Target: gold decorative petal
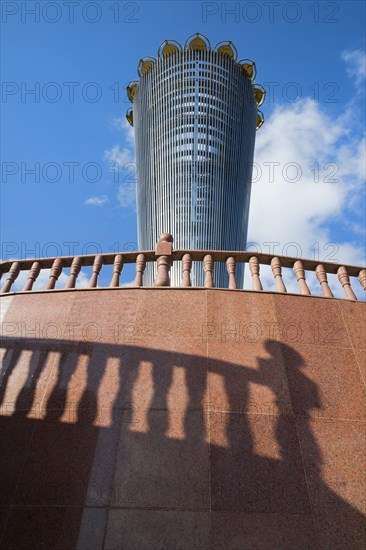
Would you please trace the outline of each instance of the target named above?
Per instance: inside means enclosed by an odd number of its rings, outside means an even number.
[[[150,61],[144,61],[141,66],[141,69],[142,75],[148,74],[147,73],[151,68],[153,63]]]
[[[151,57],[146,57],[142,59],[141,59],[138,66],[138,73],[140,77],[141,77],[147,74],[151,69],[156,60],[155,58]]]
[[[126,114],[126,118],[130,125],[133,126],[133,110],[131,106],[127,111]]]
[[[207,50],[205,42],[200,38],[198,37],[191,41],[189,45],[189,49],[194,50]]]
[[[128,98],[132,103],[138,90],[138,81],[131,81],[127,86],[127,94]]]
[[[223,55],[225,55],[235,60],[236,60],[237,56],[237,51],[235,47],[231,41],[224,41],[217,43],[214,48],[217,52]]]
[[[263,86],[259,84],[255,84],[253,87],[254,95],[257,106],[258,107],[262,105],[265,99],[266,93],[266,91]]]
[[[159,48],[158,55],[159,58],[163,57],[167,57],[176,53],[180,50],[182,49],[182,47],[177,41],[169,40],[165,40],[160,46]]]
[[[174,54],[178,51],[178,49],[176,45],[167,43],[163,49],[162,54],[165,57]]]
[[[247,75],[251,80],[254,80],[256,76],[256,63],[248,59],[244,59],[239,61],[239,63],[241,66],[243,73]]]
[[[197,33],[188,38],[185,44],[185,48],[196,51],[203,51],[209,49],[210,49],[210,43],[208,39],[204,35]]]
[[[264,116],[262,112],[258,110],[256,124],[256,128],[257,130],[263,125],[264,121]]]
[[[227,55],[228,57],[233,58],[233,51],[229,45],[222,45],[218,50],[217,49],[218,53],[224,54],[222,55]]]

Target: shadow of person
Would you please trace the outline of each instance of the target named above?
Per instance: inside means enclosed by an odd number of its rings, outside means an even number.
[[[273,345],[265,348],[270,358],[257,357],[258,368],[253,368],[243,365],[238,366],[232,365],[221,369],[225,380],[225,387],[229,404],[228,411],[213,413],[211,425],[216,428],[215,421],[224,425],[227,441],[221,446],[211,447],[211,470],[214,481],[212,485],[212,501],[214,510],[225,510],[252,513],[309,514],[310,510],[300,451],[296,434],[295,420],[289,402],[285,374],[280,355],[280,349],[276,341]],[[250,400],[249,384],[268,387],[276,398],[272,402],[261,402],[261,393],[256,403]]]
[[[304,426],[308,434],[308,439],[311,439],[313,459],[320,469],[322,458],[321,452],[309,424],[311,417],[311,411],[322,409],[320,394],[317,384],[304,374],[306,366],[300,353],[289,345],[268,339],[265,343],[265,349],[272,356],[269,360],[260,358],[258,362],[260,372],[268,385],[274,393],[279,414],[275,432],[282,459],[287,462],[289,456],[286,446],[285,429],[287,416],[304,419]],[[281,380],[276,376],[275,369],[281,364],[285,377]],[[286,391],[290,398],[289,408],[283,401],[283,396]]]
[[[306,373],[307,366],[299,352],[286,344],[268,340],[265,344],[266,350],[274,357],[281,357],[285,369],[292,409],[293,411],[306,480],[307,489],[312,513],[322,548],[364,548],[365,532],[365,517],[358,509],[351,505],[336,492],[344,487],[352,487],[352,480],[341,478],[345,475],[339,467],[338,448],[334,449],[334,439],[338,430],[344,430],[344,419],[335,417],[326,409],[328,404],[323,401],[317,384]],[[287,462],[289,455],[286,445],[286,424],[281,413],[277,422],[275,433],[280,446],[282,459]],[[334,464],[330,458],[330,453],[335,449]],[[263,369],[271,370],[271,365],[262,365]],[[329,384],[334,383],[330,377]],[[271,388],[276,392],[276,387]],[[316,437],[316,433],[322,437]]]

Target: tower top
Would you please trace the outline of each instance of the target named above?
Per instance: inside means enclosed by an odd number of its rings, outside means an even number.
[[[183,51],[193,51],[202,52],[213,51],[220,55],[230,58],[234,63],[239,65],[242,72],[252,83],[253,92],[257,108],[261,106],[265,99],[266,92],[263,86],[254,82],[257,74],[256,65],[254,61],[244,58],[238,59],[238,52],[234,45],[231,41],[221,41],[212,47],[207,37],[199,33],[195,33],[188,38],[183,46],[178,42],[174,40],[164,40],[159,48],[157,57],[147,56],[140,59],[137,70],[140,80],[135,80],[131,81],[127,86],[127,95],[132,104],[138,91],[141,79],[148,75],[158,61],[178,54]],[[256,126],[258,130],[264,122],[264,116],[262,112],[258,110],[257,115]],[[130,125],[133,126],[133,108],[131,107],[127,110],[126,117]]]

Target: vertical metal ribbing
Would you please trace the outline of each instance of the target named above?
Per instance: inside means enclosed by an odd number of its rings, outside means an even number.
[[[177,162],[180,167],[182,188],[183,198],[183,219],[177,218],[180,220],[179,225],[180,230],[185,234],[185,221],[187,213],[187,195],[186,172],[186,167],[184,161],[178,159],[177,157]],[[188,92],[188,85],[185,73],[183,61],[183,53],[180,53],[180,57],[181,61],[180,65],[181,73],[181,92],[182,96]],[[184,116],[183,109],[179,109],[179,122],[182,128],[182,126],[187,123],[187,122]],[[184,146],[185,140],[183,136],[179,141],[181,148],[181,159],[183,156]],[[176,134],[179,132],[176,130]]]
[[[229,107],[230,119],[232,122],[232,126],[233,130],[230,135],[229,152],[229,157],[227,162],[228,170],[227,168],[230,185],[230,192],[227,210],[229,212],[234,210],[237,203],[238,198],[236,194],[237,192],[237,179],[235,176],[235,172],[239,164],[239,160],[236,156],[237,150],[233,147],[233,143],[238,140],[237,129],[239,120],[235,120],[236,104],[236,99],[234,91],[236,84],[236,71],[232,71],[232,75],[228,82],[227,91],[227,99]],[[235,229],[233,224],[231,222],[230,224],[227,244],[229,242],[235,243],[236,237],[234,234]],[[227,63],[227,70],[230,71],[229,63]]]
[[[138,201],[139,249],[153,249],[162,231],[170,231],[173,235],[175,248],[195,249],[200,248],[235,249],[242,248],[247,224],[255,130],[256,110],[251,83],[232,59],[211,50],[200,52],[184,50],[171,56],[157,60],[150,72],[141,78],[139,89],[134,102],[134,111],[138,173],[137,189]],[[214,277],[217,286],[227,286],[227,267],[215,265]],[[199,264],[192,267],[192,284],[203,285],[203,269]],[[181,277],[180,266],[174,266],[172,270],[172,285],[179,285]],[[150,286],[153,281],[153,265],[147,265],[144,282]],[[239,288],[242,283],[242,266],[238,265],[237,279]],[[191,74],[194,70],[194,93]]]
[[[199,53],[194,51],[191,54],[194,59],[194,95],[193,142],[192,153],[190,162],[191,164],[191,196],[190,223],[193,229],[192,242],[192,248],[196,243],[196,247],[200,248],[198,240],[197,207],[197,187],[198,177],[197,173],[198,165],[198,117],[200,100],[199,99],[199,86],[200,82],[199,71]],[[196,272],[197,266],[195,261],[194,263],[192,273],[194,284],[197,285],[196,276]]]
[[[225,178],[224,174],[225,168],[225,154],[226,142],[228,119],[223,120],[222,114],[219,110],[219,103],[218,99],[221,98],[225,101],[225,88],[228,78],[225,69],[225,64],[226,58],[224,55],[222,61],[217,71],[214,99],[213,102],[215,106],[214,116],[221,125],[217,124],[217,128],[222,127],[223,139],[219,148],[219,152],[217,160],[217,181],[215,181],[216,196],[215,199],[215,209],[220,208],[221,215],[216,218],[214,241],[221,244],[222,249],[226,244],[222,241],[222,227],[225,204],[225,196],[223,196],[223,188],[225,184]],[[226,286],[221,280],[220,274],[218,272],[219,266],[216,266],[216,285],[220,280],[220,286]],[[223,70],[225,74],[221,74]],[[226,221],[230,223],[228,219]]]

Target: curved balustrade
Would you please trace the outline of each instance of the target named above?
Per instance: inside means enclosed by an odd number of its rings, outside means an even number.
[[[93,266],[88,288],[101,288],[97,283],[103,267],[112,265],[112,276],[108,287],[115,288],[120,287],[120,277],[125,264],[135,264],[135,277],[133,285],[137,287],[143,287],[143,275],[147,262],[156,262],[157,269],[154,287],[170,287],[170,269],[173,262],[182,261],[182,276],[181,287],[192,287],[191,276],[192,262],[202,262],[205,277],[204,288],[215,288],[215,264],[225,262],[228,274],[228,289],[236,290],[235,270],[238,263],[248,264],[252,280],[252,291],[263,291],[259,268],[264,265],[271,266],[275,283],[275,291],[283,294],[287,292],[282,276],[282,268],[291,268],[297,281],[299,295],[312,295],[306,280],[306,271],[315,272],[324,298],[333,298],[333,294],[328,284],[327,274],[337,274],[345,299],[358,300],[351,286],[351,277],[357,278],[363,289],[366,290],[366,268],[359,267],[290,257],[239,251],[173,250],[173,238],[169,233],[163,233],[154,251],[145,251],[64,257],[7,261],[0,263],[0,277],[6,275],[0,294],[12,293],[12,287],[21,272],[28,271],[28,278],[21,292],[31,292],[42,270],[50,270],[49,277],[44,290],[52,291],[65,268],[71,269],[64,289],[74,289],[82,267]]]

